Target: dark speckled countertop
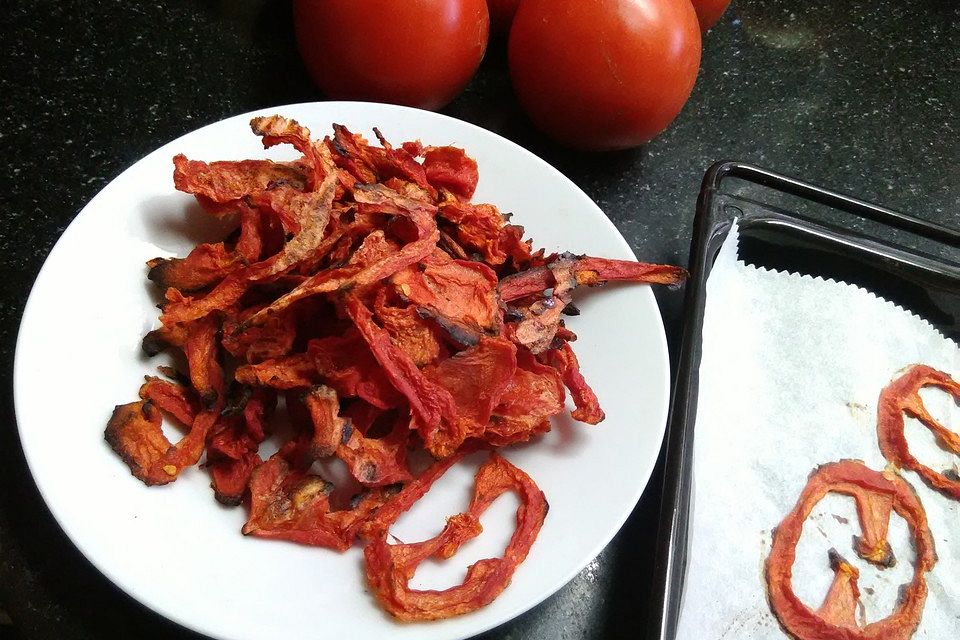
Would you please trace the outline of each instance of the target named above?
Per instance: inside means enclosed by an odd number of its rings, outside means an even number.
[[[107,0],[7,0],[0,15],[0,173],[5,179],[0,194],[0,374],[2,421],[0,432],[0,638],[196,638],[116,591],[67,541],[46,510],[30,478],[17,439],[12,403],[12,368],[17,327],[33,278],[63,229],[90,198],[122,170],[153,149],[186,132],[227,116],[273,105],[323,99],[306,78],[292,43],[289,0],[210,0],[154,2]],[[960,8],[955,0],[735,0],[732,8],[706,37],[699,81],[684,111],[668,131],[637,151],[592,156],[563,150],[540,137],[523,118],[511,93],[502,52],[495,45],[469,89],[443,112],[487,127],[524,145],[559,168],[601,205],[643,260],[686,263],[695,200],[703,170],[716,160],[739,158],[934,220],[956,224],[960,207]],[[658,471],[628,523],[601,555],[553,598],[483,638],[635,638],[645,631],[661,477]],[[676,345],[682,303],[676,291],[659,293],[670,344]],[[51,372],[52,393],[75,372]]]

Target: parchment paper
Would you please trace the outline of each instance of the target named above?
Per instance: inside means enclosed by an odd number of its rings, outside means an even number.
[[[766,600],[763,566],[771,545],[771,531],[794,506],[812,469],[821,464],[845,458],[859,459],[878,471],[885,466],[876,438],[876,406],[879,392],[903,367],[922,362],[959,377],[960,349],[925,321],[863,289],[848,284],[756,268],[736,259],[738,234],[735,228],[724,243],[708,282],[695,444],[690,544],[678,639],[786,639]],[[805,523],[792,579],[798,596],[814,610],[820,606],[833,577],[827,563],[827,550],[833,547],[860,569],[863,612],[868,623],[889,615],[896,603],[898,586],[910,581],[914,555],[905,521],[893,516],[889,537],[898,565],[881,571],[856,557],[850,539],[861,532],[852,499],[832,494],[823,499]],[[940,560],[927,576],[929,593],[916,639],[942,640],[960,635],[960,509],[958,503],[928,488],[914,472],[902,473],[916,490],[926,510]],[[960,462],[957,457],[938,448],[930,432],[909,418],[906,430],[912,453],[931,468],[942,470]],[[960,409],[940,390],[920,392],[931,414],[955,431],[960,425]]]

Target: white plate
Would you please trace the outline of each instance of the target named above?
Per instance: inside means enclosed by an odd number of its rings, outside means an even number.
[[[382,613],[365,588],[359,547],[343,553],[241,536],[244,508],[226,509],[215,503],[206,473],[194,467],[168,487],[148,488],[135,479],[103,440],[103,429],[114,405],[134,400],[143,377],[157,365],[140,354],[141,335],[157,325],[156,295],[145,277],[145,261],[159,255],[185,254],[204,234],[195,223],[203,219],[191,197],[173,190],[171,157],[177,153],[204,160],[294,157],[288,148],[264,150],[247,125],[253,115],[277,113],[296,119],[322,137],[335,121],[370,136],[375,125],[394,143],[419,138],[428,144],[463,146],[479,163],[481,177],[474,201],[491,202],[514,214],[538,247],[632,260],[627,242],[594,203],[558,171],[520,147],[486,130],[435,113],[379,104],[332,102],[283,106],[238,116],[196,130],[146,156],[109,184],[79,214],[55,246],[37,278],[21,323],[15,362],[15,405],[22,445],[38,487],[59,524],[84,555],[115,584],[148,607],[189,628],[219,638],[410,638],[436,640],[468,637],[510,620],[558,590],[599,553],[625,521],[646,486],[662,441],[668,404],[669,366],[662,321],[652,292],[645,286],[612,286],[578,298],[583,313],[567,323],[580,336],[575,345],[585,376],[597,392],[608,419],[597,427],[557,419],[552,432],[534,445],[509,449],[505,456],[530,474],[552,505],[539,537],[502,596],[476,613],[434,623],[398,624]],[[461,581],[467,565],[482,557],[499,556],[512,530],[516,500],[510,495],[502,497],[483,517],[484,533],[446,563],[425,564],[411,584],[416,588],[443,588]],[[457,466],[392,531],[408,542],[438,533],[446,516],[464,509],[474,468]]]

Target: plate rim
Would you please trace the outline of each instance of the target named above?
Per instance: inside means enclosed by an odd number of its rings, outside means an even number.
[[[54,506],[36,472],[36,464],[24,440],[20,406],[24,406],[22,351],[24,326],[34,311],[37,285],[47,272],[50,260],[68,234],[75,232],[77,221],[109,191],[118,180],[150,157],[166,152],[184,138],[218,126],[227,120],[246,119],[259,115],[317,107],[348,108],[353,104],[362,108],[416,113],[418,117],[438,118],[510,147],[530,162],[537,164],[573,187],[602,214],[602,222],[614,235],[618,243],[637,261],[635,252],[618,228],[594,200],[578,185],[550,163],[524,147],[491,130],[445,114],[398,105],[359,101],[309,101],[260,108],[224,117],[184,133],[139,157],[114,176],[80,208],[59,236],[44,260],[34,279],[18,325],[13,362],[13,405],[18,438],[33,483],[44,502],[44,506],[66,538],[91,566],[112,585],[141,606],[188,630],[222,640],[234,640],[222,632],[201,623],[186,619],[158,604],[139,597],[134,588],[102,565],[87,550],[87,546],[73,535]],[[621,530],[648,488],[665,439],[672,386],[669,350],[660,306],[649,285],[637,292],[649,296],[657,319],[655,332],[656,356],[663,364],[660,383],[665,390],[656,409],[658,415],[657,454],[652,456],[639,475],[645,478],[630,498],[628,507],[613,521],[608,533],[600,538],[581,562],[575,563],[557,584],[552,584],[535,598],[508,608],[502,615],[477,625],[466,635],[459,633],[447,636],[451,640],[463,640],[506,624],[536,607],[568,585],[589,563],[595,560]]]

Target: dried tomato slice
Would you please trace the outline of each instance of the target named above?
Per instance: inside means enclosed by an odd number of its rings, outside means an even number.
[[[554,344],[556,335],[562,320],[561,315],[566,307],[571,301],[571,291],[578,285],[574,274],[575,264],[571,257],[562,256],[547,266],[555,286],[542,291],[541,296],[524,308],[515,309],[521,316],[520,321],[510,326],[508,332],[516,343],[526,348],[533,354],[538,354],[548,349]]]
[[[449,518],[442,532],[437,536],[424,542],[388,544],[386,531],[382,529],[364,549],[367,580],[374,595],[391,615],[403,621],[433,620],[452,617],[478,609],[495,599],[508,585],[515,569],[526,557],[544,521],[548,508],[544,495],[528,475],[495,453],[490,456],[476,474],[473,499],[467,511]],[[483,559],[470,566],[462,584],[440,591],[410,589],[408,584],[420,563],[430,557],[445,559],[454,555],[461,545],[481,532],[479,517],[498,496],[512,489],[520,499],[516,528],[501,558]],[[389,506],[389,501],[381,510]]]
[[[278,183],[288,184],[300,190],[306,188],[306,178],[301,168],[293,164],[275,162],[267,160],[219,161],[208,163],[195,160],[188,160],[184,155],[180,154],[174,157],[174,184],[178,190],[205,198],[213,203],[224,204],[233,203],[253,193],[263,191]]]
[[[230,273],[243,266],[244,262],[241,256],[226,249],[223,242],[212,244],[199,244],[184,258],[155,258],[147,263],[149,269],[148,278],[163,289],[173,287],[185,293],[195,292],[216,284]]]
[[[236,320],[230,320],[224,323],[221,344],[230,354],[248,363],[256,363],[288,355],[293,348],[296,337],[296,316],[291,312],[276,315],[263,325],[242,331],[239,324],[256,312],[258,308],[249,308],[242,311]]]
[[[352,476],[363,485],[368,487],[385,486],[409,481],[411,477],[407,464],[407,449],[410,438],[409,418],[402,414],[398,414],[389,433],[381,438],[368,437],[356,424],[352,430],[348,440],[339,446],[335,455],[345,462]]]
[[[151,357],[160,353],[171,347],[182,347],[186,340],[186,328],[182,325],[173,325],[171,326],[165,326],[149,331],[144,337],[141,344],[144,354]]]
[[[383,148],[368,146],[366,151],[380,177],[380,182],[389,183],[397,179],[416,185],[427,196],[431,199],[435,199],[437,192],[428,179],[427,169],[417,161],[404,147],[394,148],[375,126],[373,130]]]
[[[919,394],[920,389],[927,386],[937,387],[950,394],[960,403],[960,384],[947,374],[925,365],[913,365],[899,377],[890,383],[882,390],[878,403],[878,416],[877,429],[880,449],[886,459],[898,467],[910,469],[918,473],[929,486],[954,499],[960,499],[960,480],[955,471],[940,473],[919,462],[910,452],[904,433],[904,413],[915,418],[934,433],[941,445],[960,455],[960,435],[948,429],[929,414]]]
[[[276,407],[277,398],[276,393],[265,389],[254,389],[242,409],[242,413],[246,426],[247,432],[258,442],[262,442],[266,437],[268,432],[267,425],[267,419]]]
[[[321,477],[294,470],[281,454],[276,454],[253,471],[250,481],[251,501],[250,515],[242,530],[244,535],[284,539],[304,544],[328,547],[344,551],[350,544],[336,523],[328,519],[331,510],[328,497],[334,486]]]
[[[501,249],[509,258],[512,267],[518,270],[522,270],[530,268],[534,255],[532,248],[532,240],[523,241],[524,229],[522,226],[511,224],[506,224],[501,231],[499,244]],[[543,248],[538,252],[542,254]]]
[[[244,499],[252,472],[262,463],[258,450],[267,435],[267,420],[276,405],[276,394],[269,390],[244,388],[237,399],[233,400],[221,413],[222,420],[215,433],[207,440],[207,459],[205,465],[210,472],[214,495],[217,501],[228,506],[236,506]]]
[[[502,338],[492,338],[482,337],[478,344],[423,370],[424,376],[447,390],[456,404],[458,419],[464,422],[469,436],[479,437],[483,435],[494,409],[511,386],[517,369],[517,349],[511,342]]]
[[[268,360],[258,363],[238,367],[235,372],[235,379],[242,384],[268,387],[283,390],[306,388],[318,383],[320,379],[313,357],[306,353],[301,353]]]
[[[216,405],[223,406],[225,387],[224,374],[218,360],[219,347],[217,337],[221,322],[212,316],[207,316],[188,325],[184,351],[187,358],[191,383],[193,388],[199,395],[203,407],[208,409]]]
[[[373,129],[383,147],[370,146],[363,137],[352,133],[343,125],[333,124],[334,136],[329,145],[333,152],[334,161],[349,172],[359,183],[368,184],[379,182],[386,183],[399,179],[413,184],[425,191],[430,198],[436,197],[436,191],[428,181],[425,169],[404,146],[396,148],[389,144],[377,128]]]
[[[364,151],[366,144],[363,138],[352,133],[345,126],[333,123],[334,137],[328,141],[328,147],[337,166],[346,169],[357,181],[368,184],[377,182],[377,176],[373,166],[369,163]]]
[[[196,464],[203,452],[207,434],[218,419],[219,409],[204,411],[198,414],[190,427],[190,432],[173,446],[161,430],[162,417],[160,411],[152,402],[139,401],[115,407],[104,433],[106,441],[128,466],[133,475],[148,485],[166,484],[175,480],[183,468]]]
[[[540,360],[558,370],[565,385],[570,391],[576,406],[575,410],[571,414],[574,419],[588,424],[597,424],[605,418],[605,414],[599,404],[599,400],[580,372],[579,362],[568,342],[564,342],[559,348],[551,349],[540,354]]]
[[[442,344],[439,330],[421,316],[415,306],[407,306],[398,301],[389,302],[388,287],[381,287],[374,298],[374,315],[400,349],[407,353],[417,366],[423,366],[433,362],[447,351]]]
[[[239,236],[235,245],[234,250],[238,256],[247,263],[258,262],[263,254],[266,246],[272,244],[268,236],[272,235],[269,224],[265,224],[259,210],[244,202],[239,208]],[[276,251],[269,251],[270,255]]]
[[[322,385],[312,388],[304,397],[304,403],[308,409],[313,427],[313,435],[311,441],[310,453],[315,458],[323,458],[334,454],[340,445],[347,441],[351,432],[350,423],[339,416],[340,402],[335,391]]]
[[[145,376],[145,382],[141,387],[139,393],[142,400],[150,401],[162,411],[171,415],[183,425],[187,426],[191,425],[200,409],[196,394],[190,389],[179,384],[151,376]]]
[[[478,164],[465,153],[463,149],[450,146],[442,147],[428,147],[423,150],[423,165],[427,179],[432,186],[438,189],[444,189],[466,200],[471,198],[479,181]]]
[[[767,590],[771,608],[785,630],[799,640],[908,640],[919,623],[927,593],[925,575],[937,561],[934,544],[923,507],[910,485],[894,472],[879,473],[868,468],[858,461],[844,460],[821,466],[812,473],[796,505],[776,529],[766,567]],[[863,535],[856,539],[855,550],[863,559],[887,567],[893,560],[886,538],[891,512],[895,511],[906,521],[912,534],[916,554],[913,581],[902,589],[900,599],[890,616],[862,627],[857,625],[854,613],[859,595],[856,569],[833,552],[830,557],[835,579],[822,606],[816,612],[803,604],[793,591],[791,582],[793,565],[804,522],[817,502],[830,491],[854,497]]]
[[[672,285],[681,283],[687,276],[686,270],[680,267],[592,257],[586,256],[579,257],[569,256],[573,259],[573,269],[577,285],[595,286],[607,281],[625,281]],[[499,291],[502,301],[508,302],[539,293],[546,289],[553,287],[556,283],[548,267],[538,267],[503,278],[499,284]]]
[[[503,264],[509,256],[502,240],[502,234],[505,223],[504,217],[495,206],[487,204],[472,204],[453,199],[442,204],[439,209],[438,216],[452,224],[451,232],[459,245],[477,253],[488,264],[494,266]]]
[[[453,260],[443,251],[435,248],[429,256],[394,275],[391,280],[399,294],[417,307],[422,314],[435,320],[459,342],[466,345],[476,344],[481,334],[494,334],[499,331],[500,317],[496,294],[497,278],[495,272],[485,264],[473,261]]]
[[[332,162],[325,146],[312,140],[309,129],[301,125],[295,120],[276,115],[251,118],[250,127],[254,134],[261,137],[264,148],[268,148],[280,144],[290,144],[303,154],[304,170],[307,181],[307,191],[321,190],[319,186],[331,172]]]
[[[500,446],[527,441],[550,430],[550,417],[563,413],[565,396],[563,384],[559,374],[556,370],[537,361],[533,355],[522,349],[517,352],[517,368],[509,385],[501,397],[501,402],[497,405],[483,434],[483,440],[495,446]]]
[[[251,433],[244,421],[239,415],[226,420],[222,426],[209,440],[207,447],[207,456],[206,467],[210,470],[215,497],[219,503],[229,506],[235,506],[240,504],[246,491],[252,472],[262,461],[258,453],[258,447],[263,438]]]
[[[381,229],[377,229],[364,237],[360,245],[349,258],[346,264],[357,265],[367,265],[374,264],[385,259],[390,255],[400,249],[397,243],[386,237],[385,233]]]

